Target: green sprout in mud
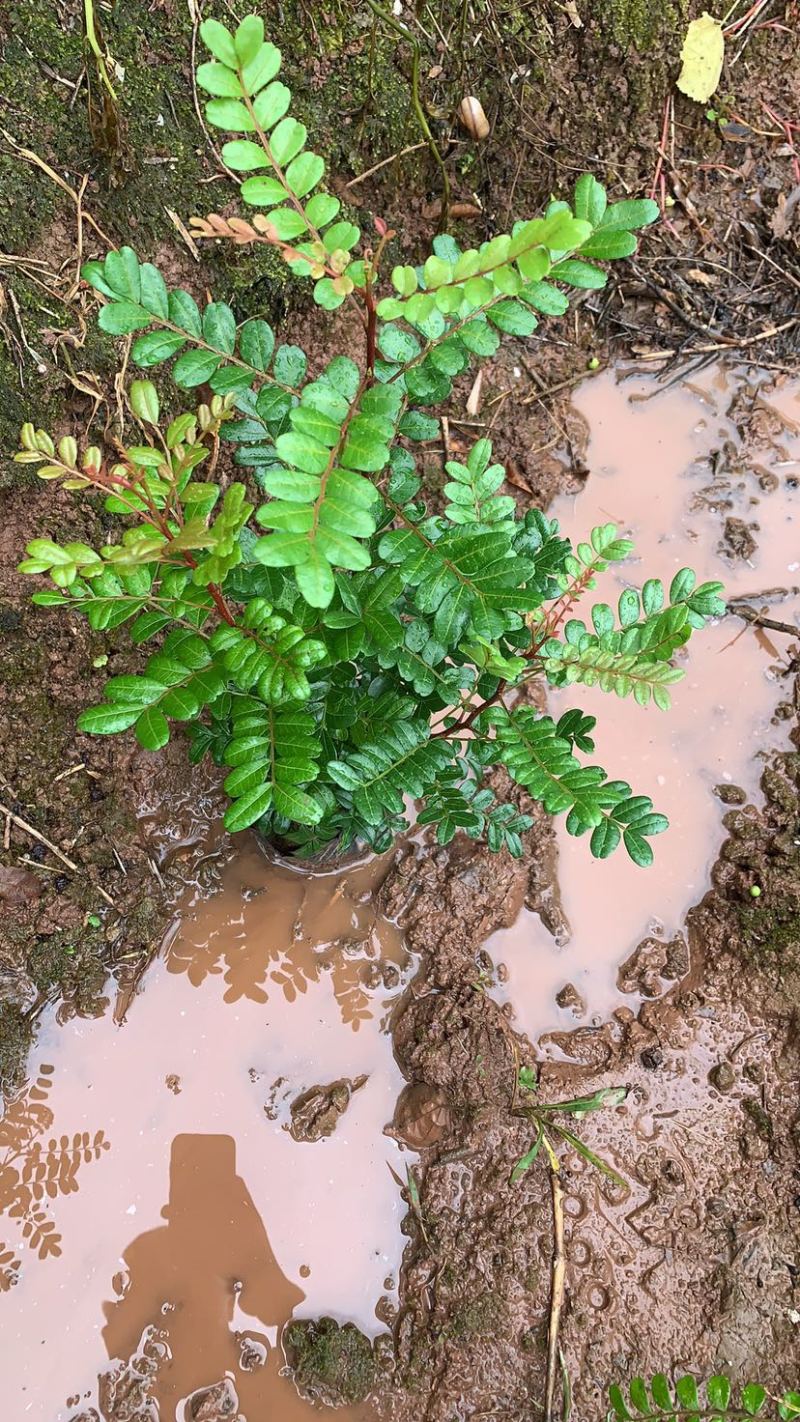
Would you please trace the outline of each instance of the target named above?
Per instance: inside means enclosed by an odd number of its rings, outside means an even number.
[[[441,407],[472,363],[492,358],[504,337],[527,338],[544,318],[564,315],[570,290],[592,291],[606,284],[603,264],[636,251],[635,232],[658,216],[651,200],[610,202],[592,175],[579,177],[572,197],[472,250],[441,234],[423,265],[386,265],[395,235],[379,218],[367,239],[323,183],[325,164],[290,111],[293,96],[278,76],[282,57],[254,15],[232,32],[213,19],[200,28],[212,58],[197,69],[209,124],[230,134],[221,151],[251,215],[192,218],[196,238],[275,249],[327,313],[346,305],[364,329],[360,360],[338,354],[310,378],[303,349],[277,340],[267,321],[216,300],[201,306],[126,245],[84,265],[83,278],[102,298],[98,324],[113,336],[134,336],[129,359],[141,368],[168,367],[178,391],[201,391],[200,402],[162,419],[160,392],[146,377],[132,381],[126,399],[138,433],[110,450],[24,425],[19,459],[74,492],[103,493],[107,511],[131,522],[99,549],[42,536],[29,543],[23,572],[48,576],[53,586],[34,595],[37,604],[83,611],[97,632],[128,624],[135,646],[156,643],[140,673],[110,677],[101,704],[82,712],[79,729],[97,735],[133,730],[143,748],[163,748],[175,721],[187,725],[193,762],[208,754],[226,770],[227,829],[255,826],[282,845],[306,852],[360,842],[382,851],[408,826],[407,799],[419,802],[418,820],[446,844],[459,830],[519,856],[531,820],[493,772],[500,765],[515,784],[605,858],[621,844],[639,865],[651,863],[650,837],[668,827],[649,799],[592,762],[594,718],[571,708],[554,721],[525,696],[529,683],[594,686],[665,710],[682,669],[676,660],[693,632],[722,610],[719,587],[681,569],[667,591],[656,577],[623,590],[616,608],[597,602],[584,623],[573,614],[605,569],[628,558],[633,545],[609,522],[572,549],[555,522],[502,492],[506,472],[486,439],[445,451],[442,492],[423,490],[418,450],[442,448]],[[248,471],[246,483],[229,477],[231,464]]]
[[[519,1110],[535,1126],[535,1138],[530,1148],[515,1165],[510,1178],[512,1184],[517,1183],[538,1158],[543,1148],[552,1169],[560,1169],[556,1148],[559,1140],[564,1141],[590,1164],[622,1188],[627,1190],[627,1183],[609,1164],[589,1148],[576,1133],[570,1130],[554,1117],[563,1113],[579,1121],[586,1115],[602,1109],[612,1109],[622,1104],[627,1097],[629,1088],[624,1086],[601,1089],[589,1096],[550,1103],[543,1103],[536,1100],[534,1095],[538,1089],[535,1075],[530,1068],[522,1067],[519,1072],[518,1087],[521,1094]]]
[[[509,1183],[515,1186],[542,1153],[547,1162],[551,1192],[553,1223],[553,1249],[551,1269],[551,1289],[548,1328],[546,1385],[543,1413],[545,1422],[552,1422],[554,1415],[556,1383],[560,1365],[564,1392],[564,1418],[568,1420],[570,1385],[559,1343],[559,1333],[566,1286],[566,1246],[561,1162],[557,1150],[558,1143],[564,1142],[626,1192],[627,1184],[610,1165],[589,1148],[581,1138],[555,1118],[565,1114],[579,1121],[586,1115],[605,1108],[615,1108],[626,1100],[629,1088],[625,1086],[601,1089],[589,1096],[549,1103],[537,1100],[538,1084],[535,1072],[529,1067],[521,1067],[518,1072],[515,1090],[515,1099],[517,1112],[528,1119],[535,1128],[534,1142],[512,1170]]]

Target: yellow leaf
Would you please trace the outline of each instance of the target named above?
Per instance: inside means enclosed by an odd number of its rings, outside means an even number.
[[[712,97],[719,83],[724,56],[724,38],[721,23],[704,11],[703,16],[689,24],[681,55],[682,67],[676,86],[691,99],[704,103]]]

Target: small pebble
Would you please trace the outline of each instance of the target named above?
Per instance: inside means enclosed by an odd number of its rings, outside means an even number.
[[[733,1088],[735,1081],[735,1073],[730,1063],[724,1061],[715,1065],[709,1073],[709,1080],[714,1087],[719,1091],[725,1093],[729,1092]]]
[[[660,1048],[654,1046],[647,1048],[641,1053],[640,1058],[643,1066],[649,1070],[654,1070],[661,1066],[664,1059],[664,1055]]]

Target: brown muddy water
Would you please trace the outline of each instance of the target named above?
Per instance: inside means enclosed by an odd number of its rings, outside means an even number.
[[[227,1378],[248,1421],[319,1419],[321,1410],[300,1399],[285,1374],[280,1332],[289,1318],[331,1315],[376,1336],[391,1318],[402,1251],[400,1181],[415,1158],[384,1132],[403,1084],[387,1031],[389,1015],[415,970],[397,929],[371,906],[385,866],[369,862],[309,875],[274,865],[246,838],[235,860],[218,874],[214,893],[190,888],[177,927],[136,993],[127,992],[99,1019],[60,1022],[53,1012],[40,1031],[27,1088],[8,1108],[0,1132],[0,1315],[3,1325],[0,1385],[4,1417],[59,1422],[81,1416],[122,1417],[135,1397],[141,1418],[191,1422],[203,1390]],[[784,739],[777,706],[785,644],[728,617],[699,638],[669,716],[582,690],[579,703],[598,714],[597,757],[616,776],[626,776],[671,816],[672,830],[656,844],[656,866],[648,874],[621,858],[596,865],[583,842],[560,835],[560,890],[571,931],[556,942],[531,912],[489,941],[490,953],[509,968],[501,991],[529,1035],[603,1019],[619,1002],[618,967],[646,932],[670,938],[703,890],[723,832],[719,784],[756,791],[764,748]],[[770,437],[755,452],[729,412],[738,388],[729,376],[708,372],[696,385],[673,388],[650,400],[653,382],[601,376],[586,382],[574,400],[588,424],[590,481],[577,499],[559,501],[555,511],[570,534],[612,517],[635,536],[644,576],[670,577],[684,564],[725,581],[729,597],[800,585],[800,393],[788,389],[761,397]],[[698,1042],[695,1081],[704,1080],[716,1046]],[[584,1006],[559,1009],[554,996],[571,982]],[[774,615],[792,622],[800,600],[775,600]],[[587,1266],[584,1279],[591,1308],[599,1274]],[[337,1412],[344,1422],[366,1422],[364,1408]],[[596,597],[615,599],[611,574]]]
[[[487,951],[509,971],[501,996],[513,1004],[515,1025],[534,1039],[545,1031],[605,1020],[621,1000],[618,967],[646,934],[669,939],[681,926],[686,909],[701,898],[725,831],[721,821],[726,807],[715,787],[739,787],[755,798],[768,749],[786,742],[785,724],[774,713],[786,691],[779,672],[788,664],[786,635],[761,632],[729,615],[698,634],[687,657],[685,679],[673,689],[673,706],[667,714],[582,687],[550,696],[553,715],[577,704],[597,717],[595,758],[615,777],[626,779],[670,817],[670,831],[654,842],[655,864],[649,871],[638,868],[620,852],[607,862],[592,860],[585,842],[558,831],[560,895],[568,925],[555,941],[535,913],[524,910],[512,928],[493,934]],[[615,602],[625,583],[659,575],[667,586],[679,567],[692,566],[701,580],[721,579],[728,599],[767,592],[751,602],[757,612],[768,606],[774,618],[793,624],[800,609],[800,397],[797,384],[754,398],[762,438],[742,437],[730,412],[743,393],[749,406],[752,393],[733,375],[718,370],[654,395],[653,381],[606,373],[582,385],[573,400],[588,425],[588,484],[577,497],[556,499],[550,511],[576,541],[595,524],[613,520],[634,539],[638,568],[628,563],[599,579],[593,600]],[[555,997],[570,983],[582,1001],[560,1008]]]
[[[409,966],[396,930],[369,905],[380,863],[309,876],[270,864],[247,843],[211,899],[187,904],[180,929],[146,977],[147,991],[99,1019],[46,1023],[33,1058],[34,1080],[0,1125],[0,1238],[11,1241],[5,1283],[17,1282],[5,1299],[0,1386],[6,1416],[60,1422],[91,1406],[106,1409],[140,1381],[162,1420],[194,1418],[191,1401],[198,1391],[228,1377],[248,1418],[273,1417],[292,1422],[319,1415],[281,1374],[280,1330],[289,1317],[330,1315],[354,1321],[370,1336],[383,1330],[374,1310],[394,1296],[402,1248],[400,1195],[392,1171],[404,1178],[409,1155],[383,1132],[403,1083],[393,1058],[384,1020]],[[331,1136],[314,1138],[326,1126],[309,1103],[306,1139],[293,1139],[290,1104],[316,1086],[361,1078]],[[369,1414],[359,1409],[336,1414],[360,1422]],[[106,1378],[110,1361],[124,1365]]]

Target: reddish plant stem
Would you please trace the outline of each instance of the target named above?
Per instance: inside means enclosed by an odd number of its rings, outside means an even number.
[[[105,475],[105,477],[91,481],[105,491],[120,486],[141,499],[145,491],[135,483],[118,476]],[[221,618],[228,626],[236,626],[236,621],[218,585],[211,583],[208,587],[208,591]],[[148,497],[149,510],[144,516],[146,521],[164,535],[168,543],[173,541],[167,522],[158,512]],[[184,562],[193,570],[197,568],[197,562],[188,550],[178,550]]]
[[[527,652],[523,654],[527,661],[534,662],[543,646],[556,632],[566,616],[577,601],[594,575],[595,570],[589,567],[571,585],[553,605],[542,627]],[[502,698],[511,683],[503,680],[492,696],[470,708],[467,715],[451,727],[434,732],[431,739],[454,736],[470,729],[482,712]]]
[[[373,375],[377,356],[377,316],[371,277],[367,281],[364,292],[367,321],[366,326],[366,364],[369,375]]]
[[[371,377],[374,373],[374,369],[377,356],[377,315],[374,291],[374,285],[378,272],[381,258],[386,244],[396,233],[392,230],[383,230],[374,257],[371,253],[367,253],[366,280],[364,290],[364,302],[366,313],[366,338],[367,342],[366,357],[367,372]]]
[[[236,619],[230,610],[218,585],[211,582],[208,586],[208,591],[221,618],[229,626],[236,626]],[[182,555],[187,565],[193,569],[198,566],[196,561],[188,551],[183,551]]]

